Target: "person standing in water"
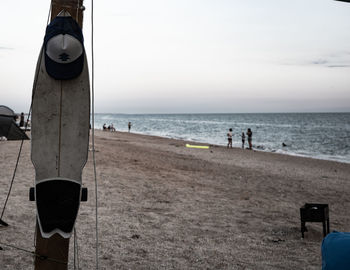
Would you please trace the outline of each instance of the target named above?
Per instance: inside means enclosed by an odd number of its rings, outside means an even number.
[[[233,136],[232,132],[232,128],[230,128],[228,134],[227,132],[228,142],[227,148],[230,148],[228,147],[232,148],[232,136]]]
[[[243,131],[241,136],[242,140],[242,149],[244,149],[245,141],[245,134]]]
[[[250,151],[252,148],[252,134],[253,134],[250,128],[248,128],[246,135],[247,135],[249,147]]]
[[[132,124],[130,123],[132,122],[128,122],[128,132],[130,132]]]

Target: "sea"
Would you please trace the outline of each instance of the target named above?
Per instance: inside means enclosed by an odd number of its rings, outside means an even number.
[[[232,114],[119,114],[103,113],[95,115],[95,128],[102,129],[103,124],[109,125],[113,124],[117,131],[128,132],[128,122],[132,123],[131,132],[148,135],[154,135],[163,137],[224,146],[227,145],[227,134],[230,127],[233,131],[233,147],[242,147],[241,135],[249,128],[253,131],[253,149],[260,151],[275,152],[290,155],[302,156],[341,162],[350,163],[350,113],[254,113]],[[248,147],[246,139],[244,147]]]

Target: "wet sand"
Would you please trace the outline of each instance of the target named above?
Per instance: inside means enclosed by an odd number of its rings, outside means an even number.
[[[219,146],[212,146],[208,149],[186,149],[184,141],[128,133],[96,131],[96,158],[99,206],[99,247],[100,269],[321,269],[322,226],[318,223],[307,224],[308,230],[305,234],[305,239],[301,240],[299,208],[305,203],[329,203],[331,230],[350,231],[350,196],[350,164],[233,148],[229,149]],[[6,228],[0,226],[0,242],[10,244],[34,252],[35,204],[28,199],[28,189],[33,185],[35,174],[30,158],[30,141],[25,141],[11,196],[3,218],[10,226]],[[80,265],[81,269],[95,269],[95,209],[92,154],[90,150],[88,162],[83,173],[83,182],[89,191],[89,200],[81,205],[76,227],[78,237]],[[20,142],[0,141],[0,208],[5,201],[16,160]],[[1,269],[32,269],[33,261],[32,254],[1,245],[0,260]],[[73,269],[73,241],[71,241],[69,269]]]

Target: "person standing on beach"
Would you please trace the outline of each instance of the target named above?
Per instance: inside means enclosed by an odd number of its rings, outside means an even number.
[[[232,148],[232,136],[233,136],[232,132],[232,128],[230,128],[228,134],[227,132],[228,142],[227,148],[230,148],[228,147]]]
[[[243,131],[241,136],[242,140],[242,149],[244,149],[245,141],[245,135]]]
[[[252,134],[253,134],[250,128],[248,128],[246,135],[247,133],[247,135],[249,147],[250,151],[252,148]]]
[[[130,132],[132,124],[130,123],[132,122],[128,122],[128,132]]]
[[[20,121],[19,125],[20,127],[24,127],[24,113],[22,112],[20,116]]]

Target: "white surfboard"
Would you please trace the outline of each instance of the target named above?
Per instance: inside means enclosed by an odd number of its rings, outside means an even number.
[[[81,73],[77,78],[66,80],[57,80],[51,77],[47,72],[45,64],[45,48],[43,47],[40,53],[36,74],[36,86],[33,92],[32,117],[32,146],[31,157],[35,170],[35,197],[37,208],[37,218],[42,238],[49,238],[56,233],[60,234],[63,238],[70,238],[78,212],[81,197],[82,171],[86,163],[88,154],[90,114],[90,93],[89,76],[86,57],[84,54],[84,65]],[[62,16],[69,16],[67,12]]]

